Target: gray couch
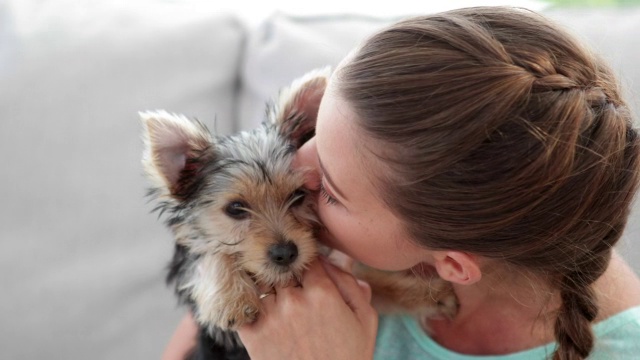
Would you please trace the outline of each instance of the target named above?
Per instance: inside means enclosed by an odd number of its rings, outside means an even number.
[[[172,251],[172,240],[144,197],[146,185],[139,162],[142,148],[138,110],[165,109],[197,117],[222,134],[256,126],[262,118],[264,102],[282,86],[312,68],[336,64],[360,39],[392,20],[356,16],[297,18],[276,13],[259,27],[249,27],[234,16],[203,13],[180,7],[176,2],[167,2],[150,12],[130,8],[98,8],[63,19],[53,16],[25,17],[0,3],[0,148],[2,171],[0,182],[0,273],[2,296],[0,303],[0,359],[158,359],[182,312],[164,281],[165,268]],[[561,21],[609,59],[624,81],[636,112],[640,107],[640,9],[601,10],[547,10],[548,15]],[[634,216],[618,251],[640,272],[639,214]]]

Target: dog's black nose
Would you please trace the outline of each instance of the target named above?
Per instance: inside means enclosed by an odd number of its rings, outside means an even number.
[[[271,246],[268,251],[268,256],[274,263],[278,265],[285,266],[289,265],[294,262],[298,255],[298,249],[296,245],[290,241],[278,243]]]

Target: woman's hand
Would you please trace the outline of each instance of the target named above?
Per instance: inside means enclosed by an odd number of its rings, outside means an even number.
[[[162,360],[183,360],[192,350],[196,345],[196,343],[198,328],[193,318],[189,312],[181,321],[169,342],[162,356]]]
[[[305,273],[300,287],[292,287],[276,288],[276,294],[262,298],[264,309],[256,322],[238,329],[239,335],[253,360],[278,359],[372,359],[374,350],[378,321],[377,313],[370,304],[371,290],[368,284],[358,280],[350,274],[332,265],[325,258],[313,262]]]

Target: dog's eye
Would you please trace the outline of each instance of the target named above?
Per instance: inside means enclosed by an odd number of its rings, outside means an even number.
[[[290,207],[296,207],[301,205],[304,201],[306,195],[306,191],[302,189],[297,189],[297,190],[293,192],[290,199],[291,203]]]
[[[249,213],[247,210],[248,206],[243,202],[239,201],[235,201],[228,204],[225,209],[225,213],[230,217],[236,219],[244,219],[248,217]]]

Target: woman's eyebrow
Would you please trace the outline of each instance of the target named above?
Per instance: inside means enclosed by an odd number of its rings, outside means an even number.
[[[320,168],[323,172],[324,176],[334,192],[335,192],[343,199],[348,201],[347,197],[342,193],[332,180],[332,179],[329,174],[324,167],[319,156],[318,157],[318,161]]]

